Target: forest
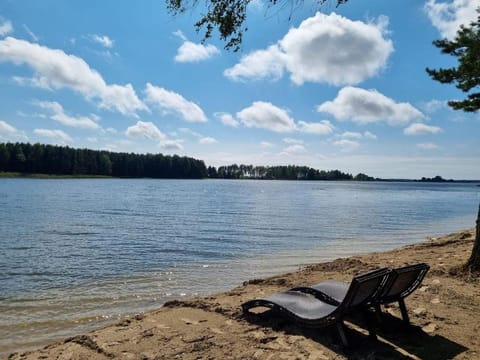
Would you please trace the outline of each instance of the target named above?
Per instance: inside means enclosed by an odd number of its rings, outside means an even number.
[[[122,153],[84,149],[76,149],[66,146],[62,146],[22,143],[0,143],[0,172],[8,172],[29,174],[65,175],[80,176],[84,175],[137,178],[176,178],[195,179],[207,177],[207,170],[204,162],[196,159],[174,155]]]
[[[0,172],[9,173],[78,176],[103,176],[125,178],[171,178],[194,179],[208,178],[231,179],[298,180],[346,180],[367,181],[375,179],[361,173],[355,176],[336,170],[327,171],[314,169],[306,166],[267,166],[237,165],[221,166],[217,169],[211,166],[207,167],[203,161],[188,157],[181,157],[177,155],[123,153],[99,150],[77,149],[66,146],[22,143],[0,143]]]
[[[350,174],[342,172],[338,170],[331,170],[327,171],[314,169],[306,166],[296,166],[292,165],[284,166],[266,166],[238,165],[234,164],[229,166],[222,166],[217,169],[214,167],[208,167],[208,178],[238,179],[264,179],[271,180],[275,179],[288,180],[345,180],[368,181],[375,180],[373,178],[361,173],[354,177]]]

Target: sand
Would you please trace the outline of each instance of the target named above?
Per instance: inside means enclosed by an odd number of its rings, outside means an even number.
[[[474,237],[472,229],[437,238],[431,238],[424,242],[386,252],[374,253],[305,266],[295,272],[275,276],[267,279],[251,280],[228,292],[168,303],[158,310],[136,315],[119,323],[30,352],[10,354],[9,359],[184,359],[321,359],[480,359],[480,278],[456,275],[450,270],[466,262],[472,248]],[[406,299],[412,325],[406,326],[401,322],[399,308],[394,304],[385,307],[383,320],[378,325],[378,341],[371,340],[361,319],[347,318],[347,336],[352,346],[344,349],[333,328],[306,329],[281,320],[264,320],[253,323],[246,320],[242,315],[240,304],[249,299],[260,297],[301,284],[312,284],[329,279],[348,281],[356,274],[380,267],[395,267],[424,261],[432,267],[420,288]]]

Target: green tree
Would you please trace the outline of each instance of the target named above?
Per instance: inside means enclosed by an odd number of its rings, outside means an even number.
[[[245,24],[247,17],[247,7],[252,0],[205,0],[206,12],[202,12],[200,19],[194,25],[198,33],[204,29],[204,40],[210,38],[214,30],[218,30],[219,36],[222,40],[226,42],[225,48],[237,51],[240,49],[244,32],[248,30]],[[174,15],[182,14],[196,6],[199,0],[166,0],[168,11]],[[287,6],[294,7],[303,4],[304,0],[267,0],[268,6],[280,8]],[[349,0],[316,0],[319,6],[327,2],[334,1],[338,7]]]
[[[1,143],[3,144],[0,144],[0,171],[6,171],[8,170],[8,166],[10,159],[10,153],[6,145],[6,144]]]
[[[457,57],[458,63],[457,67],[434,69],[427,68],[426,71],[433,79],[442,83],[453,84],[465,93],[467,93],[467,98],[463,100],[452,100],[447,103],[455,110],[462,110],[468,112],[475,112],[480,109],[480,92],[478,91],[480,86],[480,7],[477,11],[479,15],[476,21],[474,21],[468,26],[461,26],[453,40],[444,39],[432,42],[436,47],[440,48],[442,53],[451,55]]]
[[[15,167],[15,171],[22,172],[26,171],[25,170],[27,159],[24,152],[23,148],[23,144],[17,143],[15,145],[14,159],[16,165]]]
[[[458,61],[458,67],[453,67],[445,69],[426,69],[427,73],[435,80],[440,82],[449,84],[454,83],[457,88],[468,94],[466,99],[462,100],[452,100],[447,103],[455,110],[462,110],[468,112],[477,112],[480,108],[480,92],[478,92],[480,85],[480,8],[476,11],[479,15],[476,21],[471,22],[469,26],[461,26],[453,40],[446,39],[434,41],[434,45],[442,50],[442,53],[448,54],[457,57]],[[477,215],[475,240],[471,255],[464,269],[471,272],[480,272],[480,207]]]
[[[112,163],[110,159],[110,158],[106,152],[100,152],[102,153],[97,153],[98,158],[97,162],[98,166],[98,174],[108,176],[112,174]]]
[[[374,178],[362,173],[358,173],[354,178],[355,181],[373,181],[374,179]]]

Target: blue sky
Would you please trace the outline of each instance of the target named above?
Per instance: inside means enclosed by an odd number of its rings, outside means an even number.
[[[125,152],[178,154],[202,159],[209,165],[217,166],[238,163],[261,165],[305,165],[324,170],[337,169],[355,174],[361,172],[383,178],[415,178],[438,175],[458,179],[480,179],[480,115],[451,111],[445,101],[464,96],[452,85],[442,85],[431,80],[425,72],[426,67],[444,67],[454,65],[454,59],[442,54],[431,44],[434,39],[454,36],[459,24],[475,20],[478,0],[350,1],[336,9],[333,1],[318,8],[309,0],[299,7],[268,8],[261,0],[249,4],[248,29],[240,52],[226,52],[216,35],[203,45],[193,26],[204,2],[195,9],[177,17],[169,16],[163,0],[127,1],[1,0],[0,10],[0,141],[38,142]]]

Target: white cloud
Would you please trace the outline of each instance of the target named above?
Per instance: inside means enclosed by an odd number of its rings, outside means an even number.
[[[360,133],[356,132],[350,132],[349,131],[342,133],[341,136],[343,138],[358,139],[360,139],[364,136]]]
[[[227,113],[216,113],[214,114],[224,125],[234,127],[238,127],[239,123],[231,114]]]
[[[347,131],[339,135],[340,138],[343,139],[359,140],[364,139],[372,140],[377,139],[376,135],[368,131],[366,131],[363,133]]]
[[[11,22],[10,21],[6,21],[1,24],[0,25],[0,36],[4,36],[12,32],[13,32],[13,27]]]
[[[273,148],[275,145],[271,143],[266,141],[262,141],[260,144],[261,147],[266,149],[267,148]]]
[[[338,120],[349,120],[360,124],[364,124],[380,122],[385,122],[391,125],[404,125],[415,119],[421,119],[425,117],[421,112],[409,103],[398,103],[375,90],[369,90],[353,87],[343,87],[333,101],[328,101],[318,106],[317,110],[320,112],[326,112],[331,114]]]
[[[199,143],[205,145],[214,144],[219,142],[215,139],[211,137],[204,137],[200,139],[199,138]]]
[[[48,89],[56,89],[67,88],[77,92],[89,99],[99,99],[99,106],[111,110],[115,110],[125,115],[134,115],[137,110],[147,110],[146,106],[138,98],[131,84],[123,85],[112,84],[108,85],[99,73],[93,69],[82,59],[73,55],[69,55],[58,49],[53,49],[23,40],[8,37],[0,41],[0,62],[12,62],[17,65],[25,64],[32,68],[35,73],[33,78],[15,78],[21,83]]]
[[[298,123],[298,127],[299,131],[306,133],[320,135],[328,135],[332,133],[334,129],[334,127],[330,122],[326,120],[323,120],[319,122],[312,122],[308,123],[303,121],[299,121]]]
[[[477,14],[476,10],[480,5],[478,0],[455,0],[448,2],[441,2],[434,0],[428,0],[425,5],[425,9],[430,20],[433,26],[437,28],[443,38],[453,39],[462,24],[464,25],[468,25],[477,18]]]
[[[163,88],[155,86],[149,83],[147,83],[145,92],[147,96],[146,100],[150,103],[155,105],[159,108],[166,114],[177,114],[184,120],[190,122],[206,122],[207,118],[202,109],[196,104],[187,100],[181,95],[172,91],[169,91]]]
[[[121,113],[125,115],[133,114],[137,110],[148,110],[148,108],[140,101],[135,92],[131,84],[121,85],[112,84],[106,86],[102,93],[102,103],[99,105],[103,108],[110,109],[115,109]]]
[[[249,107],[242,110],[236,114],[237,118],[246,126],[250,128],[262,128],[277,132],[284,133],[292,132],[296,130],[296,126],[294,120],[289,115],[287,111],[276,106],[268,102],[256,101]]]
[[[435,134],[439,133],[443,131],[440,127],[427,125],[422,123],[415,123],[413,124],[412,124],[404,130],[404,134],[407,135],[420,135],[431,134]]]
[[[69,143],[73,142],[73,139],[67,134],[61,130],[40,129],[36,129],[33,131],[36,135],[50,139],[58,143],[62,144]]]
[[[304,141],[302,140],[291,138],[285,138],[281,140],[287,144],[293,145],[296,144],[304,144]]]
[[[43,109],[49,110],[54,114],[50,115],[51,119],[60,123],[64,125],[77,128],[94,129],[99,129],[100,127],[97,123],[99,117],[93,116],[91,118],[83,116],[77,117],[73,117],[66,114],[61,104],[57,102],[38,101],[34,104]]]
[[[281,133],[288,133],[297,132],[320,135],[327,135],[333,132],[334,127],[329,121],[325,120],[318,122],[312,122],[298,121],[297,124],[293,118],[291,118],[287,110],[278,107],[268,102],[256,101],[251,106],[244,109],[237,113],[236,116],[244,126],[251,128],[261,128]]]
[[[183,141],[181,140],[166,140],[161,142],[161,148],[165,150],[176,151],[182,151],[184,148],[182,144]]]
[[[435,150],[439,149],[439,146],[433,143],[420,143],[416,145],[419,149],[426,150]]]
[[[107,36],[105,35],[92,34],[94,35],[91,35],[91,40],[97,43],[106,48],[112,48],[114,44],[114,41]]]
[[[0,134],[13,134],[17,132],[18,131],[16,128],[4,121],[0,120]]]
[[[433,113],[441,109],[448,108],[447,101],[442,101],[434,99],[430,101],[423,104],[422,107],[427,113]]]
[[[292,28],[279,42],[264,49],[255,51],[243,57],[238,64],[224,71],[224,75],[235,81],[253,80],[271,78],[275,80],[281,78],[285,71],[289,71],[291,80],[296,84],[302,84],[306,82],[327,83],[335,85],[355,84],[375,75],[384,67],[389,56],[393,51],[392,41],[385,38],[388,21],[387,17],[380,17],[376,23],[366,23],[358,21],[352,21],[334,13],[327,15],[319,13],[303,21],[298,28]]]
[[[296,155],[303,154],[307,153],[307,150],[304,145],[298,144],[293,145],[289,146],[282,151],[281,155]]]
[[[208,45],[198,44],[187,40],[187,39],[181,31],[174,32],[174,34],[180,37],[184,41],[177,51],[177,53],[174,59],[177,62],[183,63],[192,62],[198,62],[206,60],[220,53],[219,49],[215,46],[210,44]]]
[[[0,121],[0,141],[10,141],[14,142],[19,141],[29,141],[29,140],[24,131],[21,131],[16,128],[5,121],[1,120]]]
[[[185,134],[186,134],[199,138],[203,137],[203,135],[188,128],[180,128],[177,130]]]
[[[267,79],[278,80],[284,75],[285,67],[285,54],[280,51],[278,45],[273,45],[264,50],[258,50],[242,57],[239,63],[224,71],[224,75],[232,80],[237,81],[258,80]]]
[[[138,121],[136,124],[127,128],[126,133],[127,136],[136,137],[143,137],[148,139],[157,140],[165,140],[167,136],[163,134],[152,122],[148,122]]]
[[[360,145],[357,141],[346,139],[342,139],[333,142],[333,145],[338,147],[342,149],[341,150],[345,152],[349,152],[354,150],[358,148]]]

